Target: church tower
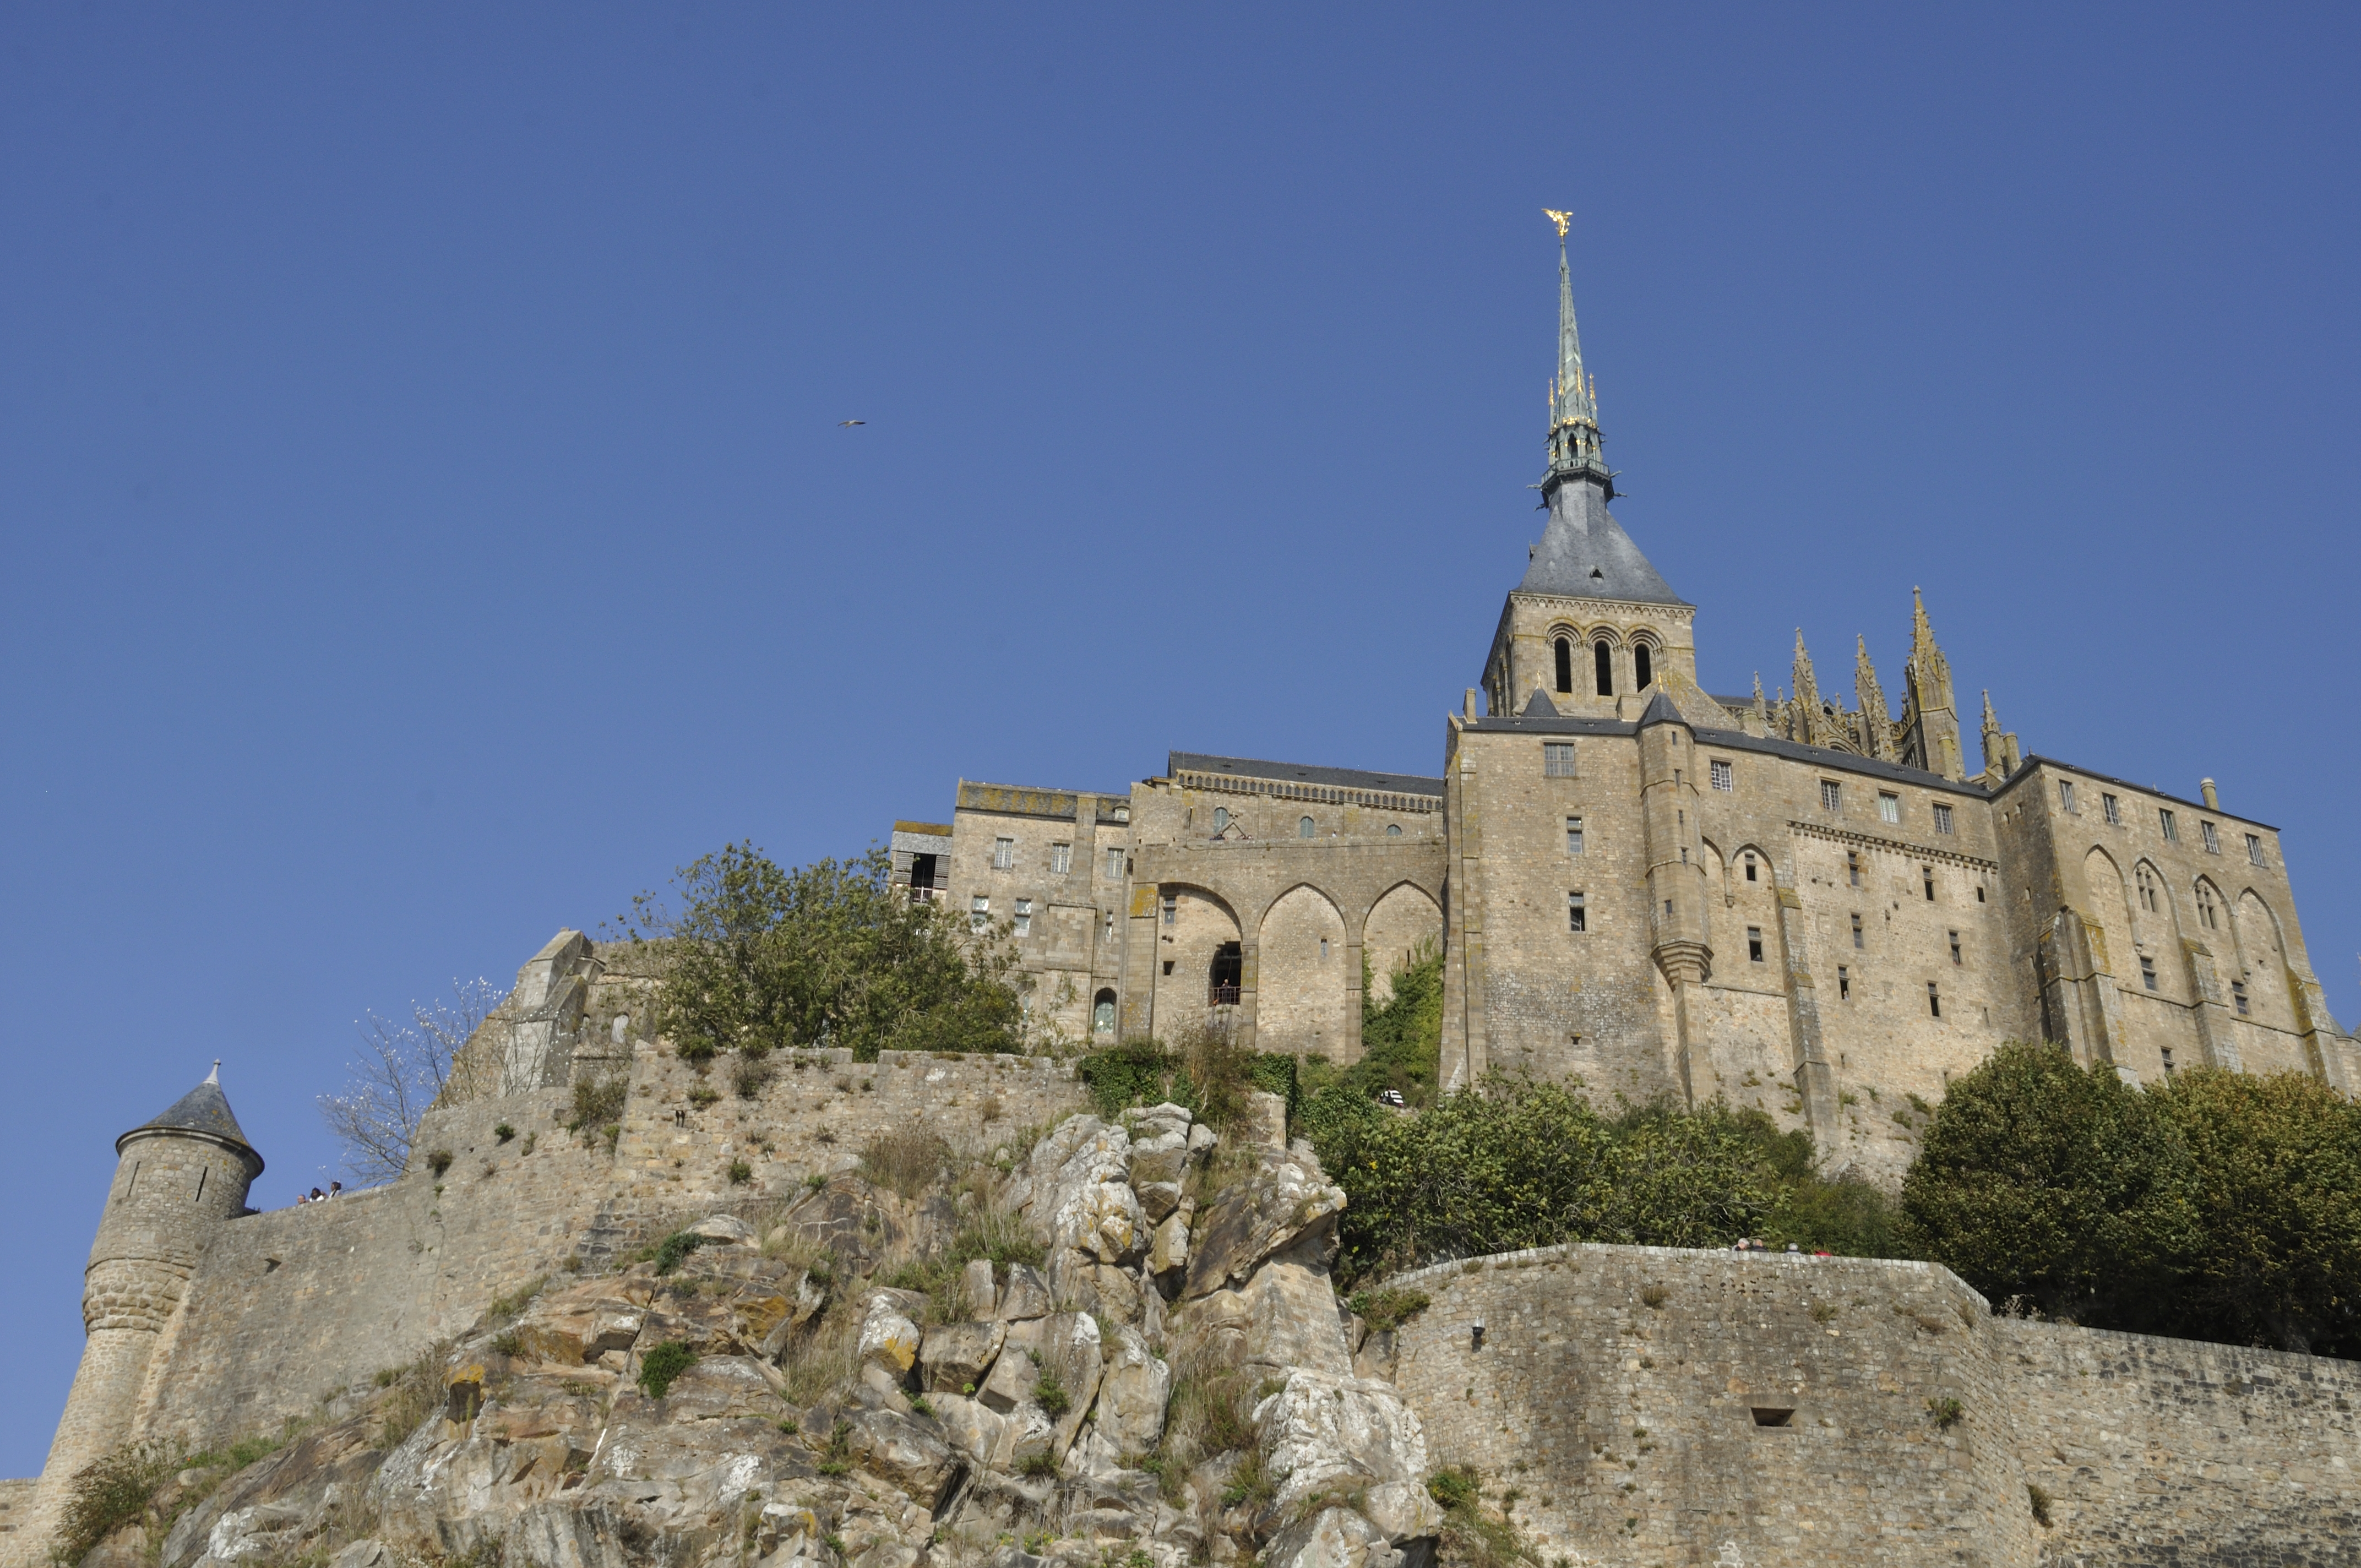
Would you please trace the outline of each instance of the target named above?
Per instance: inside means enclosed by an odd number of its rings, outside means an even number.
[[[28,1531],[38,1540],[56,1528],[72,1478],[82,1468],[136,1436],[153,1354],[202,1255],[226,1222],[244,1213],[249,1186],[265,1163],[246,1139],[219,1085],[217,1061],[208,1077],[162,1113],[117,1138],[118,1163],[84,1276],[85,1348],[39,1481]]]
[[[1550,383],[1545,473],[1536,488],[1548,516],[1540,540],[1530,549],[1528,571],[1508,599],[1487,663],[1483,685],[1492,715],[1521,714],[1537,699],[1560,715],[1637,719],[1653,692],[1663,690],[1684,714],[1706,714],[1695,680],[1694,607],[1678,598],[1607,509],[1617,494],[1614,472],[1604,460],[1596,379],[1584,366],[1572,294],[1566,236],[1570,214],[1551,212],[1561,239],[1557,369]]]

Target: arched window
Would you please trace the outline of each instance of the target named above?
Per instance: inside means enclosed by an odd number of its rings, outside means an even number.
[[[1389,838],[1399,838],[1402,836],[1402,830],[1400,824],[1389,824],[1386,830],[1386,836]]]
[[[1111,989],[1102,989],[1095,993],[1093,1011],[1093,1031],[1094,1035],[1111,1035],[1115,1032],[1116,1018],[1116,992]]]
[[[1226,807],[1216,806],[1213,814],[1213,822],[1215,832],[1219,833],[1226,829],[1230,822],[1230,814]]]
[[[1562,636],[1555,640],[1554,648],[1555,672],[1555,690],[1562,694],[1571,694],[1573,690],[1573,667],[1572,646],[1570,639]]]
[[[2144,864],[2136,869],[2136,876],[2140,901],[2145,909],[2151,913],[2158,913],[2159,909],[2157,889],[2148,869]]]
[[[1643,690],[1653,683],[1653,675],[1651,652],[1649,645],[1643,642],[1634,644],[1633,654],[1636,689]]]
[[[2210,887],[2202,881],[2196,885],[2195,898],[2202,924],[2206,929],[2218,929],[2216,905]]]
[[[1299,839],[1307,839],[1314,838],[1315,834],[1314,819],[1308,815],[1300,818],[1299,825]]]
[[[1614,695],[1611,651],[1607,640],[1601,639],[1594,643],[1595,683],[1597,695],[1604,696]]]

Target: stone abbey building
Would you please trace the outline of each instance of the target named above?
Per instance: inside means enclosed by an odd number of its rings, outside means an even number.
[[[2331,1016],[2306,954],[2276,830],[2223,809],[2210,779],[2191,800],[2021,750],[1985,698],[1967,720],[1922,600],[1895,711],[1863,647],[1856,652],[1852,706],[1822,685],[1798,633],[1790,691],[1715,696],[1697,680],[1696,607],[1679,598],[1608,510],[1616,493],[1581,356],[1562,231],[1558,359],[1543,491],[1548,516],[1461,711],[1448,717],[1440,776],[1411,776],[1180,752],[1126,794],[961,783],[950,824],[895,824],[895,879],[983,922],[1013,921],[1043,1027],[1101,1040],[1218,1026],[1261,1049],[1355,1056],[1364,961],[1378,990],[1420,942],[1440,942],[1444,959],[1444,1079],[1463,1084],[1494,1069],[1580,1079],[1599,1091],[1751,1103],[1812,1133],[1833,1162],[1898,1173],[1924,1105],[2004,1039],[2047,1037],[2142,1081],[2192,1065],[2311,1073],[2350,1091],[2361,1081],[2361,1053]],[[1977,730],[1981,770],[1969,771],[1967,727]]]

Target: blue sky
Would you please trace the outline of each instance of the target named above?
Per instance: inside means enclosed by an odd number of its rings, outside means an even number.
[[[560,926],[591,927],[706,850],[750,837],[786,861],[861,850],[896,817],[942,817],[957,776],[1109,789],[1159,771],[1168,747],[1428,773],[1534,533],[1556,279],[1544,205],[1574,208],[1576,295],[1626,527],[1689,600],[1709,689],[1783,681],[1797,625],[1839,691],[1861,632],[1894,693],[1919,584],[1967,704],[1986,686],[2028,749],[2184,795],[2213,775],[2228,807],[2283,828],[2312,955],[2340,1019],[2361,1014],[2353,682],[2356,16],[2349,8],[1825,7],[882,8],[91,5],[0,16],[0,1025],[16,1115],[0,1151],[13,1288],[1,1299],[0,1474],[36,1473],[80,1350],[79,1276],[120,1132],[162,1109],[217,1058],[278,1206],[335,1165],[313,1101],[339,1083],[357,1016],[515,968]]]

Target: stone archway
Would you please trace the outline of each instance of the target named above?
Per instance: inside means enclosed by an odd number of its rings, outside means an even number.
[[[1257,1048],[1345,1059],[1357,1032],[1350,1029],[1358,997],[1358,976],[1351,972],[1345,923],[1335,905],[1323,892],[1301,883],[1275,900],[1262,920],[1257,943]]]
[[[1370,910],[1364,927],[1362,946],[1369,978],[1369,999],[1372,1005],[1383,1005],[1392,995],[1394,974],[1412,959],[1422,945],[1432,944],[1439,948],[1443,933],[1443,914],[1433,899],[1420,887],[1404,882],[1387,892]]]

